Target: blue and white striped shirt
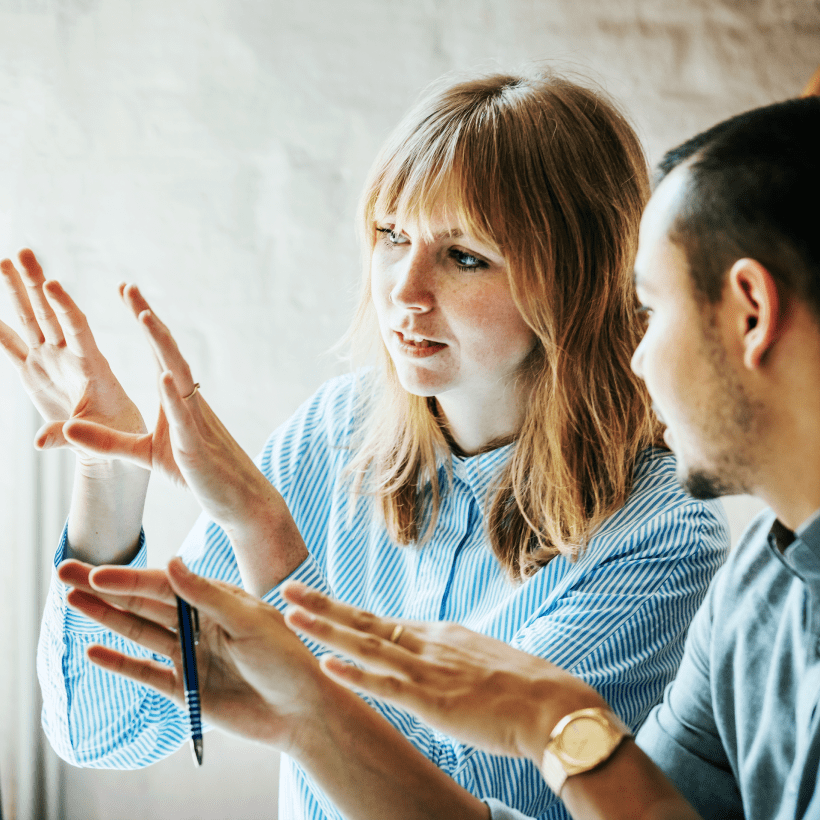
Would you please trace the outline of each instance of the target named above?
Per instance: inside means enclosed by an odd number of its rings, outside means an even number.
[[[692,500],[677,486],[673,456],[660,450],[648,450],[637,464],[633,490],[625,506],[601,526],[578,562],[558,557],[522,584],[511,583],[487,544],[483,521],[486,494],[514,445],[467,458],[452,456],[452,479],[441,465],[442,496],[439,517],[432,539],[421,548],[395,546],[368,502],[360,499],[353,511],[345,477],[355,413],[356,376],[330,380],[269,438],[257,464],[285,498],[311,554],[291,576],[349,603],[391,617],[455,621],[561,665],[594,686],[633,729],[638,727],[678,669],[687,627],[728,548],[728,529],[719,504]],[[44,700],[43,725],[52,745],[65,760],[82,767],[133,768],[150,764],[176,750],[188,737],[184,712],[162,696],[131,681],[109,675],[86,661],[85,647],[99,641],[135,653],[134,645],[109,633],[65,606],[65,588],[55,579],[44,616],[38,662]],[[566,818],[565,810],[530,762],[490,755],[453,740],[393,706],[371,701],[417,748],[464,787],[481,798],[493,798],[533,818]],[[221,528],[201,516],[180,551],[189,567],[202,574],[239,584],[240,578],[230,543]],[[282,756],[279,817],[286,818],[341,818],[340,814],[296,762]],[[264,598],[276,607],[285,608],[277,587]],[[133,565],[145,565],[144,545]]]

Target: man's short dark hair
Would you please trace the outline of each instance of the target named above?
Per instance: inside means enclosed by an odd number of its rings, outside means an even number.
[[[685,251],[696,293],[712,304],[720,301],[727,272],[738,258],[752,258],[766,267],[781,287],[806,303],[820,322],[820,98],[810,97],[781,102],[735,116],[698,135],[667,153],[659,164],[656,183],[681,164],[689,161],[687,190],[669,237]]]

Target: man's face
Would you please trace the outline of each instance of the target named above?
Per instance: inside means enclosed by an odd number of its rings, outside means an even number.
[[[667,427],[663,437],[677,457],[679,482],[689,492],[700,499],[750,491],[752,461],[758,414],[743,388],[741,355],[728,342],[722,304],[710,305],[696,298],[684,251],[670,240],[668,236],[686,189],[688,171],[682,166],[665,178],[651,199],[642,218],[636,268],[636,287],[648,321],[646,333],[634,354],[631,367],[647,384],[656,411]]]

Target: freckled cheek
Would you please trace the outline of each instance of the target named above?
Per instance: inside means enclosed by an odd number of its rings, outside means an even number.
[[[370,283],[370,296],[380,322],[381,323],[385,318],[391,303],[390,296],[392,287],[390,279],[384,270],[373,267],[371,270]]]
[[[536,342],[535,336],[525,322],[506,292],[501,296],[490,294],[468,299],[460,298],[457,307],[454,303],[450,319],[451,328],[457,322],[461,331],[457,333],[465,348],[470,347],[477,362],[490,366],[494,364],[515,365],[531,351]]]

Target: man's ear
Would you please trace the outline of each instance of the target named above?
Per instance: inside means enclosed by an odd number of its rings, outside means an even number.
[[[758,368],[778,337],[782,326],[781,302],[775,280],[769,271],[755,259],[743,258],[734,263],[728,274],[724,300],[728,297],[732,300],[737,323],[736,327],[741,337],[744,365],[751,370]]]

